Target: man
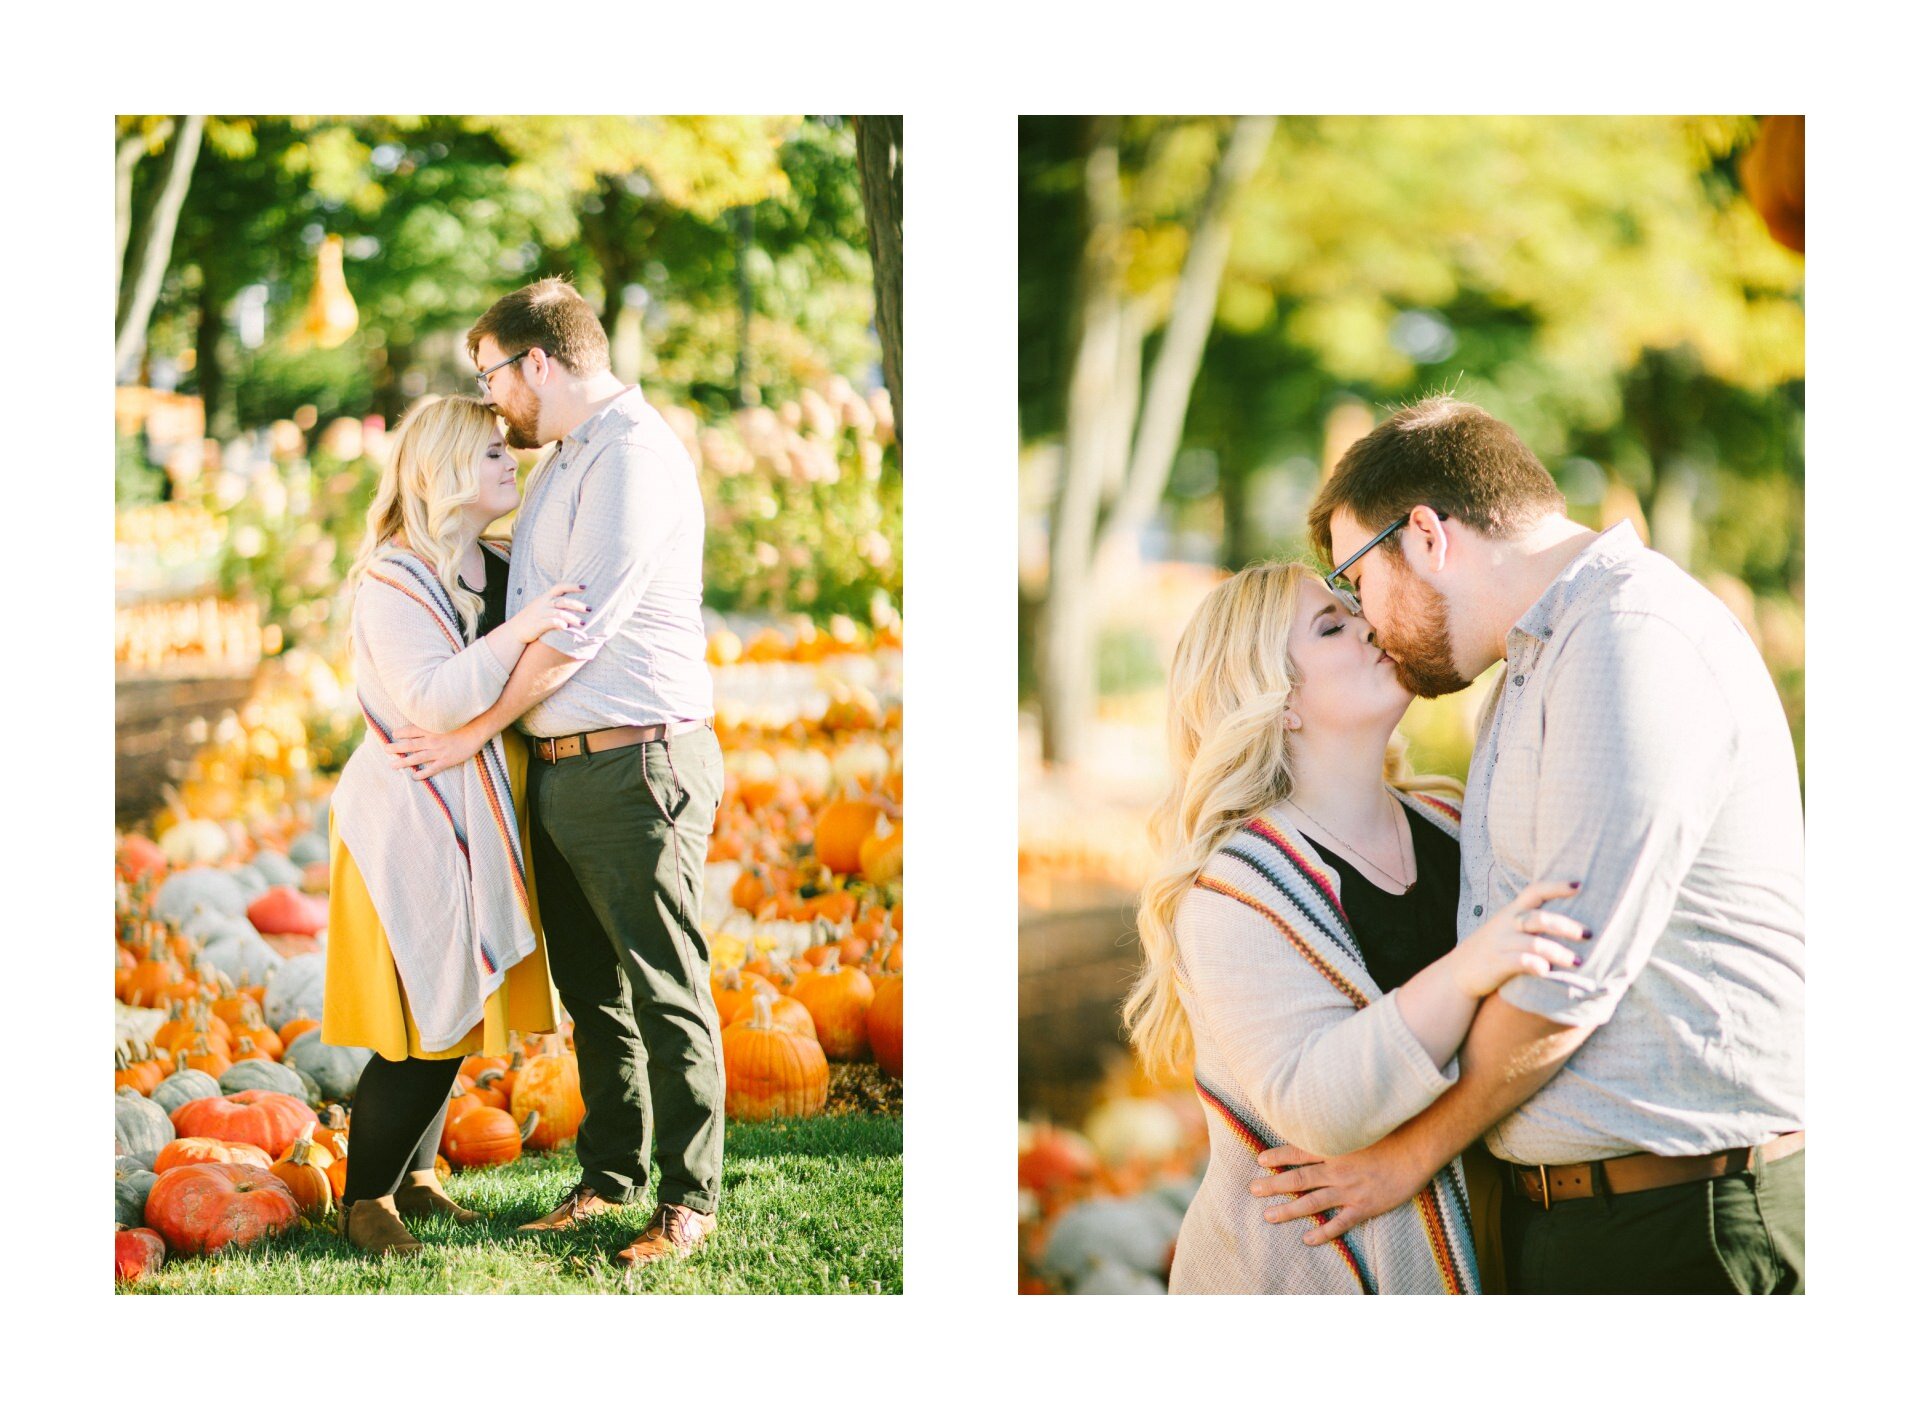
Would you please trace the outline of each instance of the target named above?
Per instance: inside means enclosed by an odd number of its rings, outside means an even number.
[[[534,873],[553,977],[572,1021],[586,1112],[577,1140],[581,1179],[556,1208],[524,1229],[561,1230],[643,1197],[655,1140],[662,1182],[652,1223],[618,1258],[631,1265],[687,1254],[713,1229],[721,1182],[724,1092],[718,1018],[709,985],[709,949],[700,927],[703,868],[723,780],[700,611],[704,515],[694,468],[678,439],[640,393],[612,375],[606,334],[586,302],[564,281],[548,278],[500,299],[469,330],[468,345],[485,399],[502,417],[512,447],[560,446],[532,475],[516,520],[508,585],[510,610],[558,582],[578,583],[589,610],[578,630],[551,632],[527,648],[494,708],[447,737],[402,733],[393,752],[423,778],[467,757],[509,723],[530,737],[528,801]]]
[[[1429,1108],[1372,1147],[1256,1181],[1256,1194],[1303,1193],[1274,1212],[1283,1221],[1338,1207],[1307,1239],[1318,1244],[1407,1199],[1478,1135],[1506,1166],[1502,1237],[1510,1292],[1804,1291],[1803,826],[1794,754],[1777,695],[1756,651],[1729,611],[1675,564],[1642,546],[1630,524],[1596,534],[1571,521],[1548,473],[1511,429],[1477,407],[1439,396],[1396,413],[1346,453],[1309,511],[1312,537],[1336,568],[1328,586],[1349,593],[1412,692],[1429,697],[1456,691],[1498,660],[1507,668],[1480,722],[1462,818],[1461,934],[1535,880],[1579,880],[1579,895],[1556,906],[1592,930],[1578,968],[1515,978],[1483,1003],[1461,1052],[1459,1080]],[[1272,1169],[1302,1158],[1284,1147],[1261,1158]]]

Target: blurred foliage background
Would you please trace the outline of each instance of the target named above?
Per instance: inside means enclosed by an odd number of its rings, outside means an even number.
[[[567,276],[602,316],[618,377],[641,385],[690,450],[708,506],[706,604],[745,631],[831,624],[842,642],[897,627],[902,594],[899,408],[900,119],[884,117],[230,116],[126,115],[116,118],[116,652],[121,704],[123,810],[152,801],[151,777],[182,772],[182,756],[270,658],[292,653],[289,695],[328,698],[321,766],[350,746],[358,717],[312,666],[343,664],[338,596],[397,420],[423,397],[474,392],[464,332],[496,298],[539,277]]]
[[[1800,118],[1708,117],[1022,118],[1019,141],[1020,228],[1022,1092],[1029,1109],[1070,1118],[1119,1039],[1113,1013],[1128,971],[1131,898],[1146,865],[1144,815],[1164,783],[1162,677],[1175,640],[1198,599],[1219,576],[1255,560],[1306,554],[1304,511],[1331,463],[1391,407],[1442,389],[1479,404],[1518,430],[1559,482],[1576,517],[1597,528],[1625,519],[1729,603],[1760,644],[1803,752],[1805,392]],[[1457,698],[1416,704],[1405,725],[1418,767],[1464,776],[1482,683]]]

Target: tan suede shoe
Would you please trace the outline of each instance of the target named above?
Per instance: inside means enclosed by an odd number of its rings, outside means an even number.
[[[617,1261],[630,1266],[640,1266],[667,1258],[685,1258],[713,1231],[717,1224],[716,1215],[696,1211],[680,1205],[663,1203],[657,1210],[648,1227],[638,1239],[615,1255]]]
[[[354,1247],[377,1256],[417,1254],[425,1247],[410,1234],[400,1219],[393,1197],[356,1201],[340,1208],[340,1232]]]
[[[446,1215],[462,1225],[472,1224],[482,1217],[480,1213],[460,1206],[448,1196],[441,1185],[436,1170],[407,1172],[393,1199],[397,1211],[403,1215],[426,1217]]]
[[[526,1232],[554,1232],[570,1229],[588,1220],[619,1209],[620,1205],[602,1198],[583,1182],[575,1186],[550,1213],[521,1225],[519,1229]]]

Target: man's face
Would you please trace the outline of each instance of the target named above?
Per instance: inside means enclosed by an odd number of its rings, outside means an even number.
[[[1364,614],[1380,648],[1397,662],[1396,672],[1405,688],[1420,697],[1431,698],[1463,690],[1469,683],[1456,668],[1448,604],[1439,592],[1415,574],[1383,542],[1347,568],[1345,576],[1359,591]],[[1373,537],[1346,510],[1334,514],[1330,526],[1333,563],[1338,564]]]
[[[521,373],[527,362],[525,358],[508,366],[499,367],[488,376],[487,404],[499,414],[506,427],[506,444],[517,449],[535,449],[545,444],[539,433],[541,397]],[[482,337],[475,348],[476,372],[494,366],[508,357],[491,337]]]

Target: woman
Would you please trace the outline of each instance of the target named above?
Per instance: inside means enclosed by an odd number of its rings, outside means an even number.
[[[1579,962],[1556,938],[1581,939],[1577,923],[1538,909],[1545,900],[1573,894],[1573,885],[1534,886],[1457,946],[1458,810],[1404,772],[1393,734],[1412,698],[1370,633],[1304,564],[1252,566],[1213,590],[1188,625],[1176,650],[1168,693],[1173,785],[1152,821],[1162,868],[1144,890],[1138,922],[1146,963],[1125,1007],[1132,1038],[1150,1068],[1169,1069],[1191,1059],[1212,1142],[1208,1168],[1179,1232],[1171,1292],[1478,1292],[1463,1171],[1457,1160],[1412,1201],[1328,1243],[1311,1245],[1269,1224],[1248,1185],[1267,1173],[1254,1157],[1279,1144],[1332,1155],[1370,1144],[1430,1104],[1454,1079],[1453,1059],[1481,998],[1511,976]]]
[[[460,767],[424,783],[392,769],[381,744],[406,723],[445,731],[483,712],[498,696],[525,646],[550,629],[575,626],[584,607],[562,584],[507,616],[505,547],[479,538],[486,526],[518,507],[517,468],[491,411],[475,399],[454,397],[419,406],[404,421],[371,508],[363,547],[350,573],[354,674],[368,733],[344,770],[331,807],[331,895],[323,1041],[375,1051],[359,1080],[340,1227],[354,1245],[377,1254],[420,1250],[398,1216],[446,1214],[465,1224],[479,1218],[444,1194],[433,1168],[449,1095],[463,1055],[507,1052],[509,1033],[552,1030],[556,1008],[519,826],[526,762],[524,744],[509,730]]]

